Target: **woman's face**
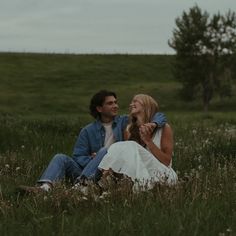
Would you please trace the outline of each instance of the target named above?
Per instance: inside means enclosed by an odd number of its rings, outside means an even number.
[[[143,104],[141,100],[135,97],[134,97],[131,102],[130,105],[130,114],[134,116],[138,116],[136,115],[140,114],[144,112]]]

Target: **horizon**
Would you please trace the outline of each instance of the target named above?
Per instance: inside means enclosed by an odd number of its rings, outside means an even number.
[[[235,0],[227,0],[223,1],[219,0],[185,0],[174,2],[170,0],[71,0],[68,3],[63,0],[42,0],[39,2],[35,0],[0,0],[0,36],[1,40],[0,51],[5,52],[53,53],[74,54],[131,54],[136,55],[151,54],[155,55],[162,54],[172,55],[176,52],[168,44],[168,40],[172,38],[172,31],[176,26],[175,19],[182,16],[183,11],[188,11],[193,6],[198,5],[203,11],[207,11],[210,15],[218,13],[225,14],[228,10],[232,10],[236,9],[236,4]]]
[[[161,53],[114,53],[110,52],[98,53],[83,53],[65,52],[51,52],[29,51],[0,51],[0,54],[35,54],[52,55],[85,55],[83,56],[90,55],[102,55],[117,55],[126,56],[124,55],[131,56],[174,56],[177,54],[175,53],[165,53],[167,54]]]

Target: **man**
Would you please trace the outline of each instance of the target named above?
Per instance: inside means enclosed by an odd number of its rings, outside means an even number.
[[[64,154],[56,154],[53,158],[40,178],[37,182],[39,186],[34,187],[24,186],[20,186],[20,189],[25,192],[30,192],[34,193],[42,191],[48,191],[52,188],[54,183],[68,177],[72,181],[82,178],[87,178],[94,175],[100,162],[107,151],[107,149],[112,143],[124,140],[124,131],[128,123],[128,115],[118,116],[118,110],[117,97],[115,93],[110,91],[102,90],[93,96],[90,102],[90,113],[96,120],[82,129],[78,137],[74,147],[72,158]],[[153,123],[148,124],[148,128],[152,129],[157,126],[163,126],[166,122],[165,116],[161,113],[156,113],[153,119]]]

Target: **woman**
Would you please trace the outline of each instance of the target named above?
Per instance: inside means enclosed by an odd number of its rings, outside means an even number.
[[[150,122],[153,116],[158,110],[158,104],[151,96],[143,94],[139,94],[134,97],[130,105],[130,122],[126,130],[125,136],[127,141],[119,142],[112,144],[108,150],[108,152],[104,157],[99,166],[99,167],[103,172],[103,177],[105,177],[109,174],[113,173],[122,174],[129,177],[136,183],[135,187],[144,187],[148,189],[152,188],[153,184],[157,183],[169,184],[169,185],[177,183],[177,175],[171,167],[173,148],[173,136],[171,127],[167,124],[162,128],[157,128],[152,134],[149,127],[144,124]]]

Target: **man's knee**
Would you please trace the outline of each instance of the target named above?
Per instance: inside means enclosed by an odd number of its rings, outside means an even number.
[[[68,157],[69,159],[70,157],[64,154],[61,154],[59,153],[55,155],[54,156],[52,160],[54,162],[64,162],[68,161]]]
[[[102,156],[103,157],[107,152],[107,148],[104,147],[102,148],[98,151],[96,156]]]

